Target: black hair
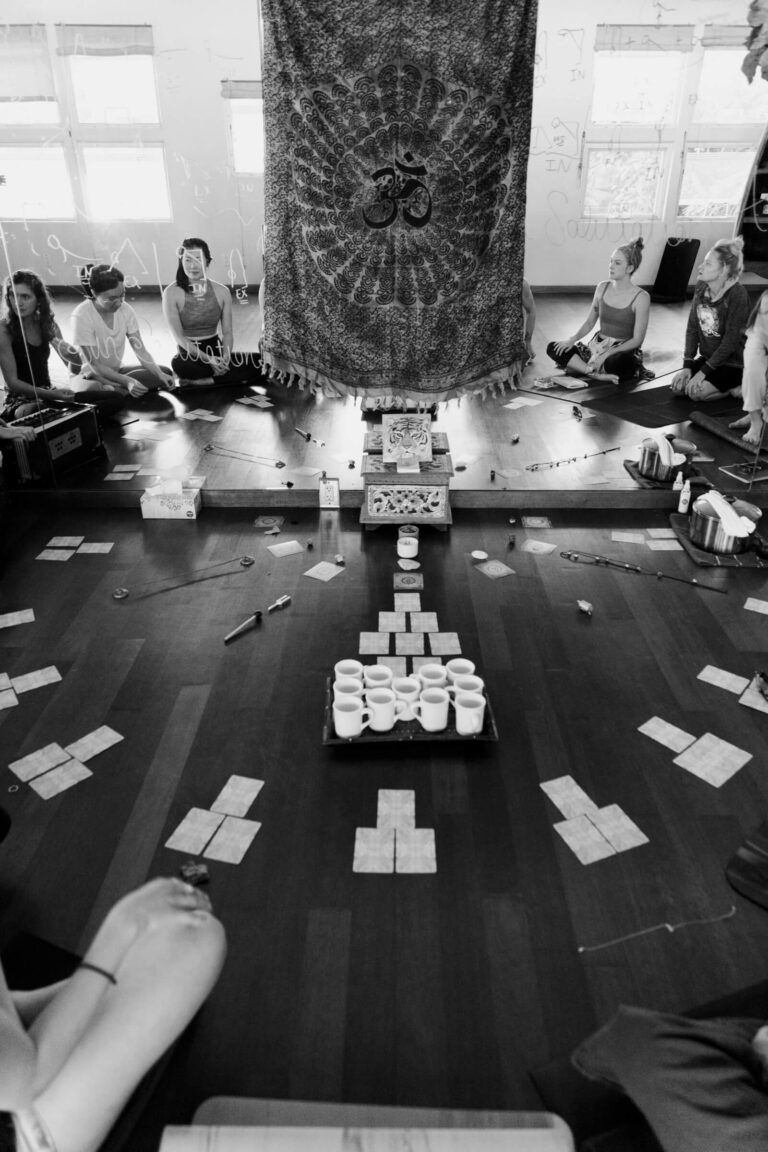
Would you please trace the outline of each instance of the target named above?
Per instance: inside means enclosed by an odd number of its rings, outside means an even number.
[[[121,270],[112,264],[97,264],[92,267],[89,274],[89,285],[92,297],[113,289],[124,283],[124,275]]]
[[[178,263],[176,275],[176,283],[185,293],[190,291],[190,282],[188,276],[184,270],[182,260],[184,251],[197,248],[202,251],[205,261],[206,268],[210,265],[212,258],[210,250],[206,241],[197,237],[190,237],[182,240],[178,253]]]

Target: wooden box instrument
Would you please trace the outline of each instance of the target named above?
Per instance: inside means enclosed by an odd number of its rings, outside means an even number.
[[[9,422],[10,427],[32,427],[35,433],[34,441],[15,439],[2,441],[3,467],[7,481],[25,483],[34,481],[55,482],[59,476],[81,465],[103,457],[105,453],[96,407],[85,404],[70,404],[65,407],[43,408],[31,414]]]

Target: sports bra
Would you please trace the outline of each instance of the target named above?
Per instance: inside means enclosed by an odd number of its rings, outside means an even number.
[[[206,280],[206,289],[203,295],[199,296],[191,292],[185,292],[183,305],[179,312],[180,320],[183,332],[186,337],[192,339],[199,339],[216,333],[223,309],[216,295],[214,285],[210,280]]]

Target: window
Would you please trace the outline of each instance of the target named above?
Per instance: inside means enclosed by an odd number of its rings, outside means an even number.
[[[171,218],[170,204],[167,186],[162,146],[83,145],[82,150],[87,198],[87,213],[90,219],[97,221],[120,220],[167,220]]]
[[[756,83],[750,85],[740,68],[744,57],[744,47],[736,48],[712,48],[704,50],[702,66],[696,93],[693,114],[694,123],[730,124],[739,125],[754,123],[763,125],[768,119],[768,85]]]
[[[264,172],[264,135],[262,85],[261,81],[249,81],[223,80],[222,85],[222,95],[227,101],[229,109],[232,147],[233,169],[238,174],[256,174]]]
[[[54,124],[59,122],[59,108],[55,95],[53,76],[49,57],[46,31],[44,25],[7,25],[0,28],[0,125],[21,125]]]
[[[13,219],[72,219],[75,215],[74,203],[67,171],[64,150],[61,146],[32,146],[8,147],[0,145],[0,169],[5,177],[5,183],[0,186],[0,218]]]
[[[70,56],[69,63],[76,114],[80,124],[147,124],[159,122],[153,59],[149,55],[102,56]]]
[[[749,176],[755,152],[755,148],[711,147],[686,149],[682,184],[677,216],[691,218],[729,218],[737,215],[746,183]]]
[[[629,219],[644,219],[654,217],[658,212],[658,197],[664,174],[662,157],[657,150],[631,149],[590,149],[587,158],[586,188],[583,212],[585,217]]]
[[[680,86],[682,53],[674,52],[597,52],[595,60],[595,73],[592,117],[593,123],[650,124],[671,120],[676,113]]]

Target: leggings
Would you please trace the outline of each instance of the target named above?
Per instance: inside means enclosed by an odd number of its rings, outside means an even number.
[[[694,361],[691,371],[692,378],[698,371],[703,371],[709,383],[723,393],[728,393],[742,384],[743,366],[724,365],[715,369],[705,369],[705,357],[700,357]]]
[[[252,353],[235,351],[231,353],[229,368],[224,374],[214,375],[211,366],[188,351],[179,347],[177,354],[171,361],[171,368],[180,381],[195,381],[212,377],[217,385],[226,384],[251,383],[262,377],[261,361],[258,353]],[[195,340],[196,347],[203,352],[217,356],[222,355],[222,344],[218,335]]]

